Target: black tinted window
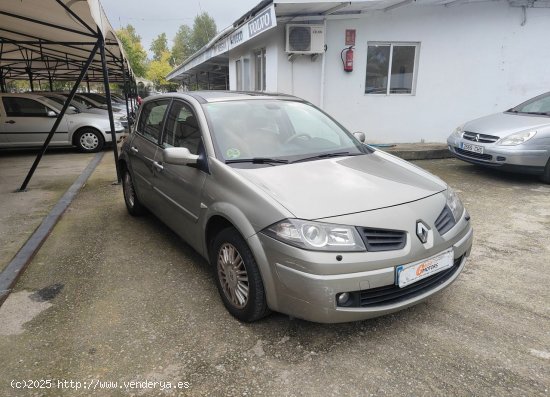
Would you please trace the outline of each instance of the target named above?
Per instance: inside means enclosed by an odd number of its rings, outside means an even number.
[[[162,144],[163,147],[184,147],[194,154],[198,154],[198,150],[201,140],[201,135],[196,118],[193,113],[190,107],[184,103],[179,101],[174,101],[168,114],[166,122],[165,131]]]
[[[171,100],[167,99],[147,103],[143,108],[140,114],[137,131],[145,137],[155,142],[157,142],[160,136],[162,128],[165,113],[170,101]]]
[[[47,116],[48,109],[46,105],[29,98],[11,97],[3,97],[2,100],[6,113],[7,117],[43,117]]]

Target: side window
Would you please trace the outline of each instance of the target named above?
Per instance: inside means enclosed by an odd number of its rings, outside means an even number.
[[[164,148],[175,147],[185,147],[193,154],[198,154],[199,146],[201,142],[201,133],[196,118],[188,105],[180,101],[174,101],[167,116],[165,131],[163,138],[162,145]]]
[[[169,98],[164,100],[160,100],[147,103],[142,109],[138,123],[137,131],[146,138],[156,143],[160,137],[165,113],[170,102]]]
[[[32,99],[27,98],[13,97],[3,97],[2,100],[6,113],[7,117],[46,117],[48,110],[47,106],[43,104]]]

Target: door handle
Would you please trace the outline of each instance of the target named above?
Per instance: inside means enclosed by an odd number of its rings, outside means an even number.
[[[157,170],[162,171],[164,168],[162,164],[158,162],[154,161],[153,164]]]
[[[4,123],[8,124],[15,124],[15,121],[13,120],[9,120]]]
[[[138,148],[134,146],[132,146],[131,149],[132,152],[137,153],[139,152]]]

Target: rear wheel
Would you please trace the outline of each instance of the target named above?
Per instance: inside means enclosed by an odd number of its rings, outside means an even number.
[[[75,143],[79,150],[83,152],[97,152],[103,149],[105,142],[102,134],[98,131],[92,128],[83,128],[77,132],[75,139]]]
[[[132,177],[128,169],[125,166],[123,169],[123,175],[122,179],[123,191],[124,198],[127,210],[132,216],[138,216],[142,215],[145,211],[145,209],[137,197],[134,186]]]
[[[245,322],[253,322],[269,314],[263,284],[258,267],[250,249],[246,242],[235,228],[225,228],[215,238],[210,252],[211,262],[215,267],[217,287],[224,305],[231,314],[238,319]]]

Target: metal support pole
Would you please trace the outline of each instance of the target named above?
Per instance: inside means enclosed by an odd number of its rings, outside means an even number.
[[[4,78],[3,68],[0,68],[0,91],[3,93],[7,92],[6,91],[5,79]]]
[[[89,77],[87,73],[86,75],[86,80],[87,88],[87,92],[90,93],[90,86]]]
[[[128,128],[130,128],[130,113],[128,103],[128,89],[127,84],[126,73],[124,65],[124,62],[122,62],[123,85],[124,95],[126,108],[127,112],[127,116]]]
[[[95,56],[99,47],[100,39],[98,41],[92,50],[79,76],[67,98],[60,112],[57,117],[55,122],[42,147],[40,152],[37,156],[23,183],[18,191],[25,191],[27,186],[35,171],[42,157],[45,153],[49,144],[62,120],[63,117],[70,104],[73,99],[78,87],[82,81],[86,72],[87,71]]]
[[[34,92],[33,77],[31,76],[33,76],[32,72],[30,68],[29,69],[28,67],[27,72],[29,79],[29,81],[31,92]]]
[[[53,89],[53,81],[51,75],[48,76],[49,80],[49,84],[50,90],[51,92],[55,91]]]
[[[115,129],[113,112],[111,100],[111,95],[109,83],[109,78],[106,59],[105,52],[105,46],[104,39],[99,31],[99,47],[100,53],[103,72],[103,79],[105,91],[105,95],[107,100],[108,113],[111,131],[112,143],[117,178],[117,182],[120,183],[121,179],[118,160],[118,150]]]

